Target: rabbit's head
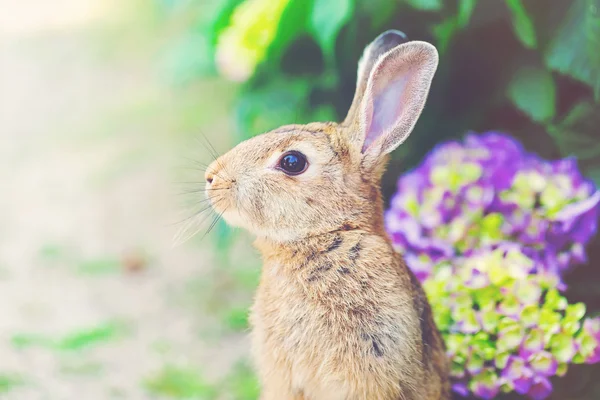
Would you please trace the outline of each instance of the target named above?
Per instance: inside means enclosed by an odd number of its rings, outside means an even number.
[[[397,31],[387,31],[379,36],[367,47],[359,64],[356,94],[346,119],[341,123],[315,123],[285,126],[244,141],[212,163],[206,171],[207,193],[213,207],[229,224],[245,228],[259,236],[276,241],[289,241],[336,230],[358,228],[370,231],[383,232],[382,215],[383,211],[379,185],[388,154],[401,144],[409,135],[423,109],[438,62],[437,49],[428,43],[415,41],[407,42],[404,35]]]

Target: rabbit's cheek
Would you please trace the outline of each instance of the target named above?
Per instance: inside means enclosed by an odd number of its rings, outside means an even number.
[[[239,227],[248,229],[248,225],[243,217],[240,213],[236,208],[225,209],[222,213],[222,218],[231,226]]]

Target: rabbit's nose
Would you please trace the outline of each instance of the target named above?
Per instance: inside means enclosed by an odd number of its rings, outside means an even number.
[[[209,172],[207,171],[205,175],[205,178],[208,185],[212,184],[214,179],[215,175],[213,172]]]
[[[209,166],[205,172],[205,179],[207,183],[207,185],[211,185],[213,182],[216,176],[216,170],[215,172],[213,165]]]

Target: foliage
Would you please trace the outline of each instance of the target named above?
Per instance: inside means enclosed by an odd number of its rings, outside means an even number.
[[[365,45],[387,28],[404,30],[410,38],[431,41],[441,52],[440,67],[424,115],[413,136],[395,156],[394,163],[384,183],[384,194],[391,195],[400,160],[404,166],[413,166],[427,152],[431,145],[471,129],[498,129],[511,131],[529,147],[546,157],[577,156],[584,172],[597,179],[600,168],[600,147],[596,125],[584,123],[588,115],[600,115],[600,6],[600,0],[511,0],[488,2],[473,0],[221,0],[213,2],[171,0],[163,3],[172,14],[185,13],[188,33],[182,34],[181,43],[172,43],[176,76],[189,78],[217,72],[228,79],[243,83],[237,101],[236,118],[240,140],[283,124],[316,120],[340,120],[350,104],[355,83],[357,62]],[[582,114],[582,106],[590,111]]]
[[[501,391],[525,394],[534,399],[545,399],[552,391],[551,376],[564,376],[570,363],[595,363],[600,361],[600,319],[583,319],[586,309],[583,303],[570,304],[558,291],[565,289],[564,274],[587,259],[585,247],[596,232],[600,208],[600,192],[594,184],[582,177],[573,159],[548,162],[524,150],[520,144],[506,135],[492,132],[481,135],[469,134],[463,142],[447,142],[436,147],[419,166],[401,177],[390,208],[386,213],[386,228],[398,250],[404,253],[408,264],[423,283],[433,308],[436,323],[444,336],[451,359],[455,391],[466,396],[471,392],[481,398],[492,399]]]

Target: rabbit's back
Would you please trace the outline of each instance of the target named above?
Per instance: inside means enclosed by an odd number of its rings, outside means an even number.
[[[431,317],[431,311],[420,285],[385,239],[377,235],[351,230],[323,235],[295,246],[259,246],[265,258],[264,271],[251,317],[255,358],[261,379],[281,384],[278,391],[300,399],[407,399],[446,399],[447,385],[441,377],[448,374],[441,340]],[[262,398],[287,398],[280,395],[264,393]]]

